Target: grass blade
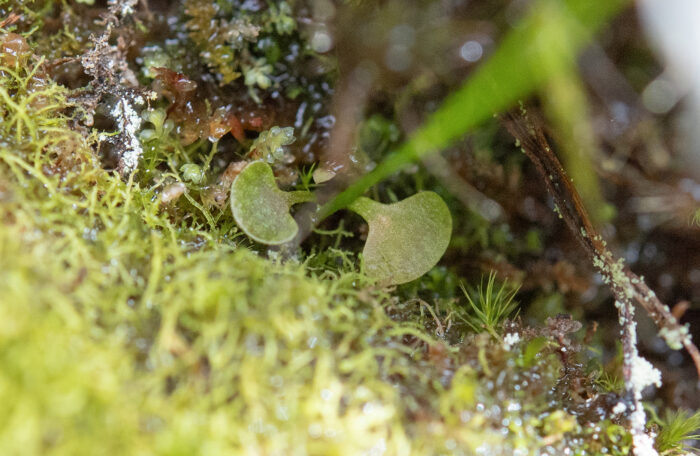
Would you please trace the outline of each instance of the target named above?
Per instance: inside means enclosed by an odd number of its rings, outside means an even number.
[[[321,209],[320,220],[344,208],[371,187],[424,156],[443,149],[469,131],[495,114],[510,107],[519,99],[526,96],[550,77],[551,66],[545,69],[539,64],[542,58],[541,31],[553,22],[565,20],[569,25],[571,49],[578,50],[590,39],[591,35],[626,4],[628,0],[570,0],[562,3],[545,0],[539,2],[525,19],[504,38],[499,48],[476,72],[464,85],[448,97],[443,103],[407,141],[369,173],[360,178]]]

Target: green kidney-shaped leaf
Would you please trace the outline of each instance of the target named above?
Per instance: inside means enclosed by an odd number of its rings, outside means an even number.
[[[278,245],[292,240],[298,231],[298,226],[289,212],[291,205],[310,200],[312,195],[308,192],[284,192],[278,188],[272,170],[268,164],[261,161],[249,163],[234,180],[231,190],[231,207],[234,218],[239,227],[252,239],[258,242],[270,245]]]
[[[437,263],[444,253],[451,237],[452,225],[451,215],[444,201],[436,193],[424,191],[397,203],[385,205],[363,197],[358,198],[348,208],[362,216],[369,224],[369,233],[363,252],[366,271],[372,277],[384,283],[399,284],[414,280],[428,271]]]

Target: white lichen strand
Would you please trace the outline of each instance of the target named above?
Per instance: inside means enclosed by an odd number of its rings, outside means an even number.
[[[627,405],[623,402],[618,402],[612,409],[611,411],[613,415],[620,415],[626,411],[627,409]]]
[[[125,98],[118,100],[111,112],[111,114],[116,121],[120,128],[120,133],[124,140],[124,152],[120,159],[120,168],[124,174],[128,174],[134,171],[138,165],[140,157],[143,153],[143,149],[137,135],[141,125],[142,121],[141,117],[133,107],[130,101]]]
[[[638,354],[637,346],[636,323],[633,319],[634,313],[634,306],[630,300],[623,300],[615,303],[620,315],[620,323],[623,328],[622,337],[628,340],[630,346],[624,354],[623,361],[625,368],[629,370],[629,378],[626,378],[626,387],[632,394],[632,404],[630,416],[630,430],[633,440],[633,455],[638,456],[659,456],[653,445],[654,439],[646,433],[646,416],[642,404],[642,393],[645,388],[652,385],[661,386],[661,373],[647,361]]]
[[[633,451],[635,456],[659,456],[658,453],[654,447],[654,440],[651,436],[644,434],[637,434],[633,435]],[[641,413],[644,414],[643,410]]]
[[[647,387],[653,385],[660,387],[661,385],[661,372],[645,359],[638,355],[633,359],[632,366],[631,380],[634,393],[638,392],[641,398],[641,392]]]

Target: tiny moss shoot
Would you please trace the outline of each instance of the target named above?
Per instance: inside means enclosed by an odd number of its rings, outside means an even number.
[[[654,421],[659,425],[660,429],[656,437],[656,445],[660,454],[671,456],[681,455],[691,453],[694,449],[692,444],[700,440],[700,412],[691,413],[685,410],[672,411],[666,410],[662,419],[656,418]]]
[[[465,297],[470,306],[473,313],[467,317],[466,322],[475,332],[485,331],[494,337],[498,339],[501,327],[504,322],[515,313],[519,303],[514,298],[519,288],[510,286],[506,281],[498,287],[495,282],[496,278],[493,272],[489,274],[485,286],[482,279],[482,281],[477,290],[470,292],[462,284],[462,290]]]

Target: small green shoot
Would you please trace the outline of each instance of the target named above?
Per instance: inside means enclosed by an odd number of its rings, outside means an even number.
[[[252,239],[263,244],[278,245],[291,241],[296,235],[299,227],[289,212],[291,207],[296,204],[313,200],[313,195],[307,191],[284,192],[278,188],[272,170],[268,164],[262,161],[258,161],[248,164],[233,182],[231,190],[231,207],[234,218],[239,227]]]
[[[661,455],[668,456],[672,456],[686,454],[692,454],[694,447],[689,445],[689,441],[700,441],[700,435],[697,430],[700,430],[700,411],[693,414],[685,410],[671,411],[667,410],[663,419],[656,418],[654,419],[661,428],[656,438],[656,446],[657,450]]]
[[[537,337],[528,342],[520,357],[515,361],[519,366],[528,369],[533,367],[536,363],[538,359],[538,355],[540,355],[549,342],[547,338],[543,337]]]
[[[595,382],[603,391],[608,392],[621,393],[624,389],[624,380],[619,376],[612,373],[607,372],[603,371],[598,377]]]
[[[443,255],[449,243],[452,230],[452,222],[450,212],[443,200],[434,192],[424,191],[393,204],[382,204],[365,197],[358,198],[348,208],[363,217],[369,225],[369,234],[363,252],[364,263],[367,274],[381,282],[388,282],[392,284],[401,284],[417,279],[433,267]]]
[[[506,319],[515,312],[518,306],[518,302],[513,300],[519,288],[510,286],[507,281],[498,286],[495,284],[495,273],[491,272],[484,287],[483,279],[476,292],[469,291],[462,285],[462,290],[474,313],[465,319],[465,323],[474,331],[478,333],[485,331],[496,339],[501,339],[497,331]],[[472,295],[476,295],[477,299],[472,298]]]
[[[287,163],[290,157],[285,147],[295,142],[294,127],[286,127],[282,128],[275,126],[261,133],[259,137],[251,144],[250,150],[255,158],[260,158],[268,163]]]
[[[310,191],[317,186],[313,177],[317,167],[315,163],[308,167],[304,167],[299,170],[299,185],[296,187],[306,191]]]

